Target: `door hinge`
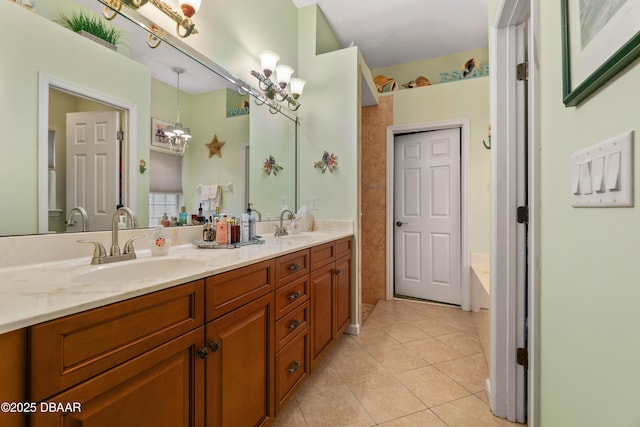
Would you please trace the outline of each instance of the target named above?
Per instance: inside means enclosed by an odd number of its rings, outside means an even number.
[[[516,360],[517,364],[522,366],[526,369],[528,369],[528,349],[524,348],[517,348]]]
[[[124,132],[122,130],[118,130],[116,136],[117,140],[121,142],[124,140]]]
[[[528,62],[525,61],[525,62],[517,64],[516,71],[516,76],[518,81],[524,81],[528,80]]]
[[[529,218],[529,210],[528,206],[521,206],[517,207],[517,222],[521,224],[528,224]]]

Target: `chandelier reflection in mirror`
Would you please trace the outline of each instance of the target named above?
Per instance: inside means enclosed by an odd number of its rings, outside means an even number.
[[[186,71],[182,68],[176,67],[172,67],[171,70],[177,74],[177,118],[176,123],[172,126],[168,126],[164,132],[165,137],[164,141],[170,145],[171,150],[181,154],[183,154],[187,148],[189,139],[191,138],[190,129],[183,126],[180,120],[180,75]]]
[[[173,10],[172,7],[160,0],[99,0],[105,5],[102,16],[111,21],[121,9],[122,3],[136,10],[148,3],[154,6],[176,23],[176,33],[179,37],[184,38],[198,33],[191,19],[197,12],[201,4],[201,0],[178,0],[182,13]],[[149,35],[148,42],[149,46],[153,48],[158,46],[161,39],[165,37],[166,32],[158,26],[154,24],[151,28],[152,34]]]
[[[264,92],[255,99],[256,104],[261,105],[266,103],[269,107],[271,113],[274,114],[281,110],[281,104],[285,104],[290,111],[297,111],[300,106],[299,98],[307,81],[297,77],[291,78],[294,71],[292,67],[283,64],[276,65],[280,58],[277,53],[270,51],[265,51],[260,54],[262,73],[255,71],[251,71],[251,74],[258,79],[260,91]]]

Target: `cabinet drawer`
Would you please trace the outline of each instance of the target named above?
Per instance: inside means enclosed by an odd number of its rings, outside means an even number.
[[[309,323],[309,305],[308,302],[302,305],[297,309],[296,309],[276,322],[275,329],[275,336],[276,350],[278,350],[300,333],[306,329]]]
[[[276,290],[275,295],[275,318],[278,319],[289,312],[296,307],[308,300],[309,296],[309,277],[305,275],[305,276]]]
[[[296,279],[304,276],[308,274],[310,270],[309,265],[309,250],[303,250],[276,258],[276,273],[277,287],[282,286]]]
[[[353,238],[349,237],[345,238],[339,240],[335,242],[335,253],[336,259],[340,258],[344,256],[350,256],[352,251],[352,239]]]
[[[335,246],[334,242],[324,244],[313,247],[310,249],[311,255],[311,270],[314,270],[327,264],[335,260]]]
[[[31,401],[38,401],[105,371],[156,347],[203,324],[204,320],[204,281],[200,280],[172,288],[62,318],[31,327],[30,369]]]
[[[308,353],[308,332],[305,331],[281,350],[276,356],[275,367],[275,375],[276,415],[286,404],[309,374]]]
[[[274,287],[274,262],[272,259],[262,262],[210,277],[206,279],[206,319],[209,321],[221,316],[259,297],[273,291]]]

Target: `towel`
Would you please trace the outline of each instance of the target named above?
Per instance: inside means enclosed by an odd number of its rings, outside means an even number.
[[[214,184],[209,186],[209,200],[210,210],[215,210],[216,208],[221,206],[221,202],[222,190],[220,185]]]

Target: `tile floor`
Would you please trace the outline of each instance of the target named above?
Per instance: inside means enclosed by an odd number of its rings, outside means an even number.
[[[325,359],[303,385],[275,420],[276,427],[303,426],[400,426],[450,427],[519,426],[493,416],[489,409],[485,392],[485,380],[488,375],[486,360],[481,348],[472,314],[453,307],[402,300],[379,301],[364,323],[359,336],[343,335]]]

